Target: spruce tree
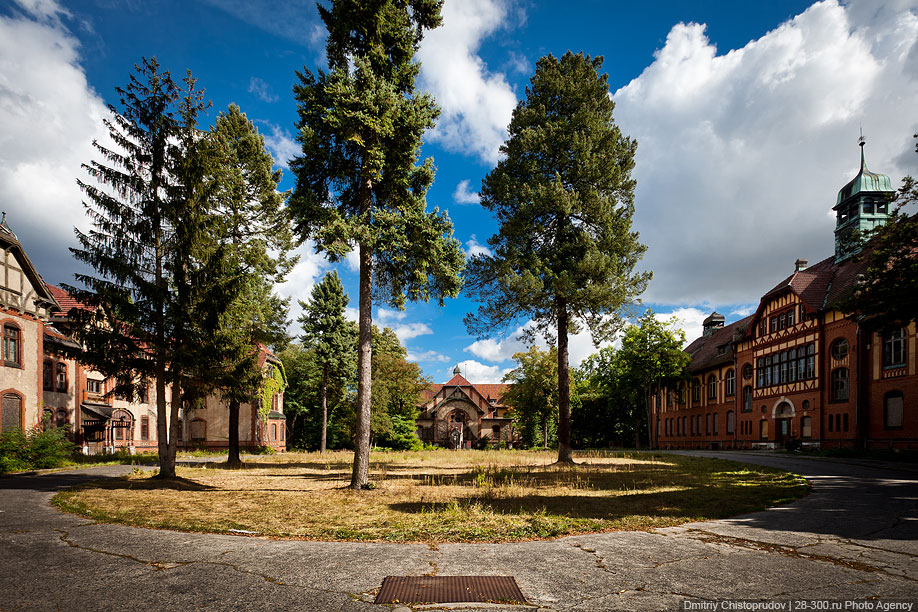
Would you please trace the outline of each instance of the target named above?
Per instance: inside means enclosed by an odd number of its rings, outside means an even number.
[[[596,342],[609,339],[620,326],[620,311],[644,290],[651,274],[632,272],[645,249],[631,229],[635,183],[631,176],[637,142],[623,135],[612,119],[614,104],[609,95],[607,76],[599,74],[603,59],[567,52],[560,60],[551,55],[540,58],[524,99],[514,110],[507,141],[500,147],[504,157],[482,182],[481,204],[496,215],[500,230],[488,242],[494,254],[474,256],[469,263],[466,290],[484,304],[464,319],[469,330],[480,337],[516,324],[522,312],[532,317],[536,331],[557,339],[559,398],[559,462],[571,462],[568,336],[585,323]]]
[[[204,144],[210,159],[210,172],[207,181],[219,223],[215,230],[215,238],[227,251],[230,269],[239,277],[240,285],[236,299],[227,304],[219,325],[219,338],[225,350],[225,361],[220,371],[213,373],[216,385],[229,407],[228,465],[235,468],[241,465],[239,453],[239,416],[241,403],[250,402],[254,407],[263,376],[259,363],[259,346],[285,344],[287,303],[273,292],[273,286],[282,281],[295,261],[286,255],[294,246],[289,214],[283,206],[286,194],[278,193],[281,171],[274,169],[274,160],[265,148],[264,139],[237,105],[230,105],[227,111],[220,113]]]
[[[83,345],[79,360],[116,381],[112,392],[138,398],[151,377],[155,381],[160,477],[174,477],[179,406],[188,406],[207,389],[202,374],[217,359],[210,343],[221,305],[235,290],[233,279],[226,276],[225,252],[206,239],[215,225],[203,179],[208,165],[199,145],[198,118],[207,106],[189,73],[182,89],[154,59],[144,59],[123,89],[119,88],[121,111],[110,105],[112,117],[104,121],[114,145],[110,148],[94,141],[102,159],[82,165],[95,184],[77,180],[87,199],[83,202],[92,227],[87,233],[75,229],[80,248],[72,249],[75,257],[93,268],[98,275],[76,274],[76,279],[83,287],[67,287],[88,308],[77,312],[76,335]],[[166,386],[170,386],[171,400],[167,419]]]
[[[329,375],[337,379],[347,374],[353,367],[355,332],[353,325],[345,318],[345,308],[349,299],[336,272],[332,272],[325,275],[322,281],[314,286],[308,302],[299,301],[304,311],[299,320],[303,329],[302,339],[305,345],[313,349],[321,365],[322,370],[320,399],[322,412],[320,447],[321,452],[325,453],[327,442],[328,403],[328,391]]]
[[[375,300],[403,309],[406,300],[437,300],[458,295],[464,258],[459,243],[452,236],[452,225],[445,213],[426,211],[426,194],[435,174],[431,158],[417,165],[423,132],[432,127],[439,112],[431,96],[414,92],[419,65],[413,59],[425,30],[440,25],[441,0],[384,0],[368,3],[358,0],[335,0],[329,9],[319,5],[320,15],[328,30],[328,72],[303,70],[294,89],[299,114],[297,135],[303,154],[290,162],[297,181],[291,202],[301,237],[314,239],[317,248],[336,262],[356,246],[360,261],[357,419],[351,488],[358,489],[368,486],[371,398],[372,304]]]

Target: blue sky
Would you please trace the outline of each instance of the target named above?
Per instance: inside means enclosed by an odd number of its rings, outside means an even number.
[[[477,203],[475,192],[495,161],[511,113],[541,55],[571,50],[604,56],[619,126],[638,141],[635,225],[649,249],[642,264],[656,274],[643,300],[658,312],[677,315],[690,340],[700,329],[700,321],[715,308],[732,321],[753,310],[760,295],[790,273],[797,257],[815,262],[831,255],[834,195],[857,172],[857,132],[863,126],[870,169],[888,174],[895,184],[917,168],[912,134],[918,131],[918,0],[826,2],[608,2],[604,1],[446,0],[443,26],[427,35],[418,56],[423,63],[419,86],[434,93],[442,108],[441,122],[426,138],[422,155],[434,157],[438,172],[428,203],[448,210],[465,250],[475,253],[497,229],[493,219]],[[141,57],[154,56],[176,76],[190,68],[215,104],[210,117],[234,102],[256,123],[281,167],[297,152],[292,133],[297,110],[290,91],[298,69],[322,67],[325,36],[313,2],[244,0],[84,0],[59,4],[52,0],[0,0],[0,203],[40,272],[51,283],[70,282],[76,265],[67,252],[75,225],[86,226],[75,178],[82,176],[78,165],[93,159],[92,138],[102,137],[105,108]],[[478,305],[461,296],[442,309],[432,304],[412,304],[402,313],[377,308],[375,321],[394,328],[424,371],[436,381],[446,381],[457,362],[472,381],[496,383],[522,345],[512,337],[477,340],[467,335],[461,319]],[[302,261],[279,291],[297,302],[331,266],[305,244],[300,250]],[[587,334],[571,339],[574,365],[594,350]],[[337,267],[356,307],[356,272],[344,262]],[[292,187],[292,176],[285,172],[284,189]]]

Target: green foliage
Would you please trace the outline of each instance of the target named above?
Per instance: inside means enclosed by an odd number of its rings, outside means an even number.
[[[261,387],[261,399],[259,409],[259,413],[264,419],[271,410],[274,395],[282,393],[287,386],[287,379],[282,360],[280,363],[272,363],[266,364],[267,370],[267,374],[264,378]]]
[[[60,467],[70,462],[75,446],[67,437],[67,428],[57,428],[37,426],[25,434],[18,428],[4,429],[0,435],[0,473]]]
[[[557,444],[558,392],[558,372],[557,351],[554,346],[545,352],[534,346],[524,353],[516,353],[512,358],[520,364],[505,375],[503,381],[511,385],[501,400],[512,408],[511,413],[515,427],[521,432],[523,443],[528,447],[539,446],[548,447]]]
[[[868,318],[868,324],[882,332],[887,332],[902,327],[910,321],[915,321],[918,311],[918,230],[918,216],[905,210],[907,206],[918,204],[918,181],[907,175],[893,201],[896,207],[887,222],[864,237],[866,241],[857,259],[869,262],[866,271],[853,296],[841,305],[846,312],[860,314]],[[916,134],[916,153],[918,153],[918,134]]]
[[[409,451],[416,451],[421,450],[425,447],[417,436],[416,429],[416,420],[411,416],[405,416],[398,414],[390,414],[391,425],[391,429],[377,436],[376,445],[394,450]]]
[[[322,364],[328,367],[330,376],[340,376],[349,374],[355,366],[356,327],[345,318],[345,309],[348,303],[348,297],[336,272],[332,271],[313,287],[309,301],[298,301],[304,310],[298,320],[302,327],[302,340],[304,344],[311,347]]]
[[[482,182],[481,202],[500,222],[499,232],[487,241],[494,254],[471,257],[467,277],[467,292],[485,304],[465,319],[470,331],[480,336],[494,329],[506,329],[517,322],[522,313],[532,317],[539,331],[552,333],[558,322],[559,304],[563,304],[572,319],[571,331],[576,332],[577,320],[586,323],[596,340],[609,340],[620,322],[616,313],[643,291],[651,274],[632,272],[645,249],[631,229],[635,182],[630,176],[634,165],[635,141],[623,135],[611,117],[614,106],[608,91],[607,75],[598,75],[603,59],[568,52],[559,60],[551,55],[540,58],[525,97],[516,107],[509,128],[509,138],[500,149],[505,156]]]

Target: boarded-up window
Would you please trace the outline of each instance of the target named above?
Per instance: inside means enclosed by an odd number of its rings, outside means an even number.
[[[806,416],[801,419],[801,436],[804,438],[810,438],[812,434],[811,427],[811,417]]]
[[[206,422],[202,419],[194,419],[190,425],[190,433],[192,441],[203,441],[206,436]]]
[[[760,438],[767,441],[769,434],[769,422],[766,420],[762,420],[760,423]]]
[[[12,394],[5,394],[2,398],[2,419],[0,419],[0,430],[4,430],[16,428],[22,429],[22,416],[21,412],[22,400],[18,395]]]
[[[904,397],[901,392],[895,391],[887,394],[884,399],[884,424],[886,429],[901,429],[903,425],[903,415]]]
[[[58,409],[56,413],[56,426],[61,427],[65,426],[67,422],[67,411],[64,409]]]

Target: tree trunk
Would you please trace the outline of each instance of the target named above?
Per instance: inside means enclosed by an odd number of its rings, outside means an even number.
[[[321,388],[322,421],[320,448],[321,453],[326,453],[327,437],[327,389],[328,367],[326,362],[323,366],[323,372]]]
[[[234,399],[229,402],[229,422],[228,453],[227,466],[231,468],[240,468],[242,465],[240,457],[239,434],[240,402]]]
[[[350,488],[358,490],[365,488],[368,484],[371,418],[371,387],[372,329],[372,249],[364,244],[360,244],[359,316],[358,371],[357,410],[356,420],[355,453]]]
[[[568,315],[565,301],[559,298],[556,302],[558,329],[557,341],[558,345],[558,380],[559,402],[559,419],[558,438],[559,446],[557,463],[574,463],[570,441],[571,426],[570,415],[570,384],[568,358]]]
[[[548,417],[543,415],[542,423],[543,433],[543,447],[548,449]]]
[[[166,455],[160,457],[160,472],[159,476],[162,478],[176,478],[176,460],[178,429],[178,419],[179,407],[182,401],[182,396],[181,385],[177,376],[173,376],[172,385],[172,391],[169,414],[169,431],[168,442],[166,446]]]
[[[653,448],[656,446],[655,441],[658,434],[652,422],[651,402],[650,401],[651,389],[649,386],[645,398],[645,413],[648,430],[648,444],[649,448]],[[658,415],[660,408],[658,404]]]
[[[641,449],[640,436],[640,424],[641,420],[639,414],[638,408],[635,406],[633,406],[633,415],[634,435],[635,449]]]

